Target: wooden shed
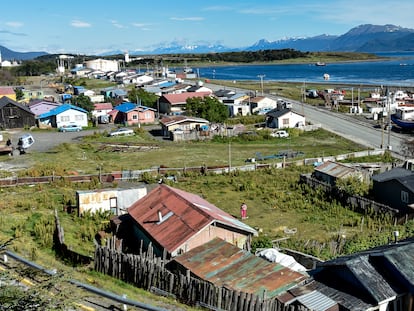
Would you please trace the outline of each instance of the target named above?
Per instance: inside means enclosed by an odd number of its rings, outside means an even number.
[[[36,122],[34,113],[27,107],[5,96],[0,98],[0,127],[5,129],[14,128],[22,128],[35,126]]]

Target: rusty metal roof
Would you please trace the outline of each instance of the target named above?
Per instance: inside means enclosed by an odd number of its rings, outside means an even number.
[[[192,237],[211,224],[221,225],[239,232],[243,232],[247,235],[257,235],[257,231],[197,195],[193,194],[162,184],[155,188],[144,197],[133,204],[129,207],[128,212],[144,231],[171,254]]]
[[[321,172],[330,176],[336,177],[337,178],[341,178],[347,176],[351,174],[355,174],[358,170],[354,168],[341,163],[329,161],[327,161],[322,164],[316,167],[315,171]]]
[[[199,278],[220,286],[235,290],[258,295],[263,295],[265,290],[266,299],[274,297],[286,291],[306,279],[308,275],[294,271],[279,264],[267,261],[218,238],[216,238],[184,254],[174,258],[175,261],[190,271]]]

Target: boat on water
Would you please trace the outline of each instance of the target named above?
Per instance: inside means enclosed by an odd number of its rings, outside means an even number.
[[[399,106],[394,113],[390,116],[393,123],[399,127],[404,130],[414,130],[414,105],[407,105],[405,106]]]
[[[326,63],[324,62],[319,62],[321,61],[317,62],[314,64],[317,66],[326,66]]]

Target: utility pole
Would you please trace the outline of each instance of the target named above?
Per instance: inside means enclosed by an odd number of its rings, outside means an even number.
[[[263,82],[263,78],[266,76],[263,74],[261,74],[256,77],[260,78],[261,82],[261,90],[262,96],[264,95]]]

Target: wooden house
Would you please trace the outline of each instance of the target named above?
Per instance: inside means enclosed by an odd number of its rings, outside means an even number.
[[[39,123],[39,127],[47,128],[48,127],[53,127],[58,128],[72,124],[76,124],[83,127],[88,127],[88,118],[87,111],[77,106],[72,105],[68,104],[63,104],[47,112],[36,117]]]
[[[159,113],[164,114],[177,115],[184,114],[188,98],[192,98],[197,97],[203,98],[207,96],[210,96],[211,92],[185,92],[178,94],[165,94],[159,98]]]
[[[144,197],[131,205],[128,211],[132,224],[128,234],[124,238],[129,248],[138,247],[142,242],[145,248],[151,243],[156,254],[161,255],[165,252],[168,257],[174,257],[187,252],[218,237],[242,249],[250,250],[252,237],[258,235],[257,231],[198,196],[166,185],[160,184]]]
[[[125,102],[115,107],[114,108],[110,115],[114,123],[118,124],[122,124],[131,126],[154,123],[155,121],[155,109],[129,102]]]
[[[220,287],[225,287],[234,291],[247,293],[259,296],[264,298],[264,300],[274,298],[291,288],[296,286],[308,278],[307,272],[298,272],[293,270],[278,263],[268,261],[219,238],[215,238],[185,253],[174,258],[169,265],[171,270],[176,270],[185,275],[188,271],[195,277]]]
[[[414,257],[414,240],[412,238],[403,241],[393,240],[388,244],[317,264],[319,266],[311,273],[312,277],[301,286],[290,289],[279,297],[286,305],[305,307],[309,310],[332,310],[355,311],[365,310],[394,311],[413,310],[414,302],[414,267],[413,263]]]
[[[302,115],[293,111],[289,107],[284,109],[274,109],[266,113],[266,126],[270,128],[274,128],[278,129],[289,128],[301,127],[301,126],[305,125],[305,116]]]
[[[414,211],[414,171],[401,167],[397,167],[388,171],[373,176],[372,179],[373,182],[372,191],[375,201],[391,206],[393,208],[397,209],[402,213],[409,213]]]
[[[333,186],[335,186],[337,179],[344,179],[353,177],[356,178],[362,182],[369,182],[369,172],[342,163],[330,161],[327,161],[314,168],[313,177]]]
[[[161,119],[160,122],[162,128],[162,132],[163,136],[171,136],[171,132],[172,133],[179,131],[184,134],[187,134],[193,131],[199,131],[203,129],[203,127],[209,127],[209,121],[205,119],[196,117],[184,116],[179,115],[177,116],[166,116]]]
[[[0,97],[0,128],[6,129],[15,128],[22,128],[35,126],[36,122],[35,116],[33,112],[26,106],[19,103],[13,100],[6,96]]]
[[[16,101],[16,94],[13,88],[8,86],[0,86],[0,98],[4,96],[5,96],[11,99],[12,100]]]

